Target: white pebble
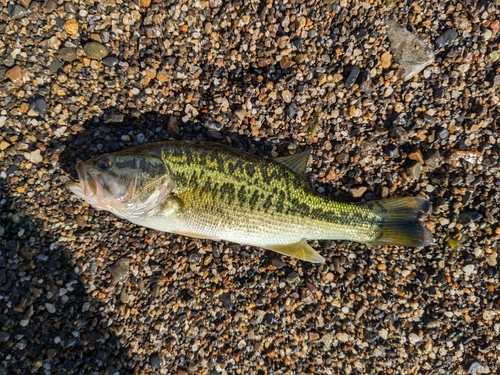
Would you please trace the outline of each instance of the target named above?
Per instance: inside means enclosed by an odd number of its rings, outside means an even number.
[[[465,274],[470,275],[474,273],[475,271],[475,266],[471,264],[469,265],[467,265],[463,267],[463,272],[464,270]]]

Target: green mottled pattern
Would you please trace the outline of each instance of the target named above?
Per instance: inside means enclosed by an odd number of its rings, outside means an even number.
[[[345,239],[363,242],[368,242],[378,236],[380,217],[367,207],[334,201],[318,195],[311,191],[305,179],[274,160],[261,158],[224,146],[208,143],[170,142],[144,148],[151,155],[158,155],[167,166],[175,183],[178,197],[182,200],[182,206],[192,231],[207,230],[205,234],[220,238],[225,237],[216,231],[232,230],[250,237],[254,236],[273,237],[273,241],[289,244],[291,240],[310,239]]]

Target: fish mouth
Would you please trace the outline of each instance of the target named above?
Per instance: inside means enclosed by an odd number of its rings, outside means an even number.
[[[76,166],[76,170],[78,175],[78,180],[71,180],[66,183],[66,187],[73,193],[77,196],[83,199],[87,199],[91,196],[95,195],[97,191],[97,185],[95,181],[90,174],[86,171],[85,166],[83,162],[78,162]]]

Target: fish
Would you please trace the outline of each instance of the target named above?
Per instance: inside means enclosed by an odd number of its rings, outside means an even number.
[[[347,240],[366,244],[411,247],[423,247],[432,243],[432,233],[418,220],[420,214],[429,210],[429,201],[423,197],[403,197],[372,201],[359,204],[339,201],[320,195],[312,190],[306,178],[306,170],[310,152],[306,151],[285,157],[263,158],[219,143],[183,141],[165,141],[144,144],[117,152],[102,155],[76,164],[78,180],[71,180],[66,184],[70,191],[98,210],[104,210],[140,226],[190,237],[231,242],[262,248],[312,263],[324,263],[324,258],[308,244],[307,240]]]

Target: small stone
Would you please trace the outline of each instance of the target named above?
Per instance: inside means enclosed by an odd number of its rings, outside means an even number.
[[[92,41],[87,43],[86,43],[83,48],[85,53],[89,58],[94,59],[100,59],[105,58],[108,54],[108,49],[102,44],[98,42]]]
[[[357,80],[360,73],[360,69],[358,67],[354,66],[351,70],[348,77],[345,82],[345,85],[346,89],[350,90],[353,86]]]
[[[119,61],[117,58],[112,56],[108,56],[102,60],[102,63],[107,66],[112,67],[116,66],[119,62]]]
[[[337,155],[335,159],[336,159],[337,163],[342,164],[347,164],[349,162],[350,158],[349,154],[347,153],[342,153],[338,155]]]
[[[296,114],[296,111],[294,105],[289,105],[285,107],[285,112],[290,118],[294,118]]]
[[[293,283],[299,280],[300,277],[298,273],[294,271],[291,271],[287,276],[287,282],[292,283]]]
[[[420,39],[409,31],[404,27],[393,20],[389,18],[386,20],[387,34],[395,61],[399,64],[403,71],[402,80],[407,81],[423,70],[427,66],[434,62],[435,56],[431,48],[430,48]]]
[[[358,198],[362,197],[365,192],[366,192],[367,188],[368,187],[362,186],[354,188],[353,187],[350,191],[352,197],[354,198]]]
[[[14,84],[18,86],[22,84],[23,76],[23,69],[19,66],[17,65],[12,68],[6,71],[5,76],[7,78]]]
[[[414,179],[419,179],[423,168],[423,166],[421,163],[417,162],[407,168],[407,174],[409,178]]]
[[[32,163],[36,164],[41,162],[43,161],[43,157],[41,155],[41,151],[38,149],[30,153],[29,154],[29,159]]]
[[[28,13],[27,9],[22,6],[18,4],[12,5],[12,4],[8,6],[9,17],[11,17],[13,19],[17,19],[24,18]]]
[[[435,42],[436,46],[438,49],[447,47],[451,45],[458,36],[458,34],[456,31],[451,29],[447,29],[446,31],[437,38]]]
[[[7,342],[9,340],[10,336],[10,334],[8,332],[0,331],[0,342]]]
[[[430,170],[435,169],[441,164],[441,156],[438,150],[429,150],[425,155],[425,163]]]
[[[408,155],[409,159],[419,162],[420,164],[424,164],[424,160],[422,154],[420,150],[418,150]]]
[[[168,134],[175,138],[179,137],[180,135],[180,130],[178,124],[177,117],[173,116],[170,116],[168,120],[167,130]]]
[[[125,288],[123,288],[120,294],[120,301],[124,304],[128,304],[129,300],[129,296]]]
[[[412,345],[414,345],[421,341],[421,339],[418,335],[414,333],[410,333],[408,336],[408,339]]]
[[[288,90],[283,90],[282,93],[282,97],[285,102],[286,103],[290,103],[292,100],[292,95],[290,91]]]
[[[498,312],[494,310],[485,310],[482,315],[483,319],[487,321],[491,321],[495,319],[498,314]]]
[[[52,62],[52,63],[49,67],[49,71],[54,74],[57,73],[61,71],[64,65],[61,61],[57,60],[56,60]]]
[[[391,158],[395,158],[399,156],[399,150],[397,146],[392,144],[386,147],[385,150],[386,155]]]
[[[341,342],[345,343],[349,341],[349,335],[347,333],[343,332],[338,332],[336,335],[337,340]]]
[[[150,364],[153,369],[157,369],[161,367],[164,363],[162,359],[156,354],[153,354],[150,358]]]
[[[202,256],[202,254],[198,251],[196,250],[189,253],[188,261],[191,263],[198,263],[200,260]]]
[[[77,49],[72,47],[62,47],[58,52],[58,53],[62,60],[69,62],[72,62],[78,58],[77,51]]]
[[[239,120],[242,121],[244,120],[247,115],[246,109],[240,108],[236,110],[235,109],[234,113]]]
[[[284,268],[285,264],[281,259],[282,258],[277,257],[273,257],[271,260],[271,264],[278,269]]]
[[[0,141],[0,151],[4,151],[6,149],[10,146],[10,143],[4,140]]]
[[[468,372],[471,374],[480,374],[489,373],[489,369],[488,369],[480,363],[478,362],[473,362],[469,368]]]
[[[142,6],[147,8],[148,7],[150,6],[151,2],[151,0],[141,0],[141,4]]]
[[[118,260],[111,266],[110,271],[111,274],[115,280],[121,283],[125,282],[128,278],[129,274],[130,260],[129,258],[122,258]]]
[[[232,299],[229,293],[222,293],[219,298],[225,308],[230,311],[233,309],[233,304]]]
[[[389,331],[385,329],[382,329],[378,331],[379,336],[380,336],[382,339],[387,340]]]
[[[436,132],[436,136],[441,139],[446,139],[449,135],[449,131],[445,128],[441,127],[439,128],[438,128]]]
[[[56,309],[54,305],[50,303],[45,303],[45,306],[48,312],[52,314],[56,312]]]
[[[388,52],[385,52],[381,57],[381,67],[385,69],[386,69],[390,67],[392,63],[392,54]]]
[[[79,32],[79,25],[77,19],[73,18],[68,20],[64,23],[64,28],[66,32],[70,35],[77,35]]]
[[[52,36],[52,37],[48,39],[41,42],[41,45],[50,49],[55,50],[59,50],[60,46],[61,46],[61,42],[57,36]]]
[[[47,104],[43,98],[37,98],[35,102],[35,108],[34,108],[38,113],[40,116],[44,116],[46,114],[47,108]]]
[[[475,266],[472,264],[470,264],[465,266],[464,265],[463,270],[466,275],[470,275],[474,273],[475,271]]]

